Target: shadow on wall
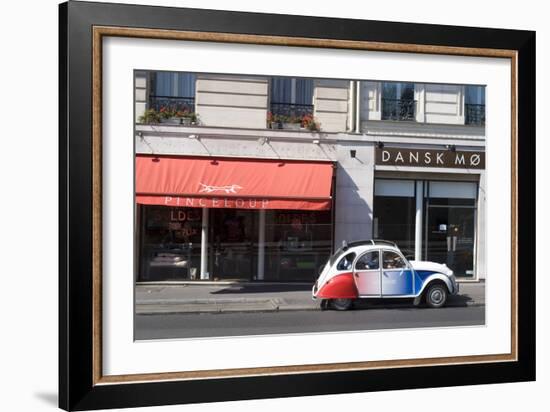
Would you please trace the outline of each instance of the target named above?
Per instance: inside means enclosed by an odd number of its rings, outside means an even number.
[[[348,242],[368,239],[372,238],[372,230],[373,212],[372,207],[374,183],[373,180],[373,172],[370,165],[366,162],[356,158],[350,160],[356,162],[358,166],[350,166],[348,161],[345,166],[339,163],[336,176],[335,213],[334,221],[335,227],[335,247],[338,248],[344,240]]]

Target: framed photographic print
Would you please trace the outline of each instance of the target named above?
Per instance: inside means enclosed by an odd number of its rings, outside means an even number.
[[[535,33],[522,31],[82,2],[60,4],[60,408],[79,410],[535,380],[534,173],[535,129]]]

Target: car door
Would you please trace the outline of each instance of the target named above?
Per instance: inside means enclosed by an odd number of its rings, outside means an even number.
[[[407,261],[401,254],[391,250],[382,250],[382,265],[381,288],[381,293],[383,297],[402,296],[406,296],[413,295],[414,287],[414,274]]]
[[[379,297],[381,294],[381,286],[380,257],[380,250],[374,250],[363,253],[356,259],[353,270],[355,283],[358,291],[358,296],[364,296]]]

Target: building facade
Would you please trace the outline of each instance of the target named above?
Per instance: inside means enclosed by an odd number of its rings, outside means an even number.
[[[480,280],[486,277],[485,248],[485,91],[483,86],[447,85],[398,82],[359,81],[159,72],[137,72],[135,82],[136,214],[137,281],[238,279],[272,281],[312,281],[331,253],[345,241],[379,238],[395,241],[408,258],[446,263],[464,281]]]

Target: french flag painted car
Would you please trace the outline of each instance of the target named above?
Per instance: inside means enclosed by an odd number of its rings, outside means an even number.
[[[313,287],[312,294],[313,299],[320,299],[323,309],[328,305],[337,310],[346,310],[352,307],[354,301],[361,298],[413,298],[415,306],[424,301],[429,307],[438,308],[444,306],[448,296],[457,294],[459,290],[453,271],[443,264],[425,261],[408,261],[401,252],[394,242],[383,240],[368,240],[349,243],[344,245],[334,253],[323,268]]]

